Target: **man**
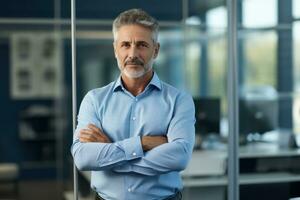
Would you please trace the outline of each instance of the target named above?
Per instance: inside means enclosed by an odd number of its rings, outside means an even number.
[[[113,22],[114,51],[121,74],[117,80],[104,87],[92,90],[85,96],[81,104],[78,116],[78,124],[74,136],[72,152],[76,166],[81,170],[91,170],[91,187],[96,191],[98,199],[115,200],[170,200],[181,199],[182,184],[179,172],[186,167],[192,153],[194,142],[194,104],[190,96],[161,81],[152,69],[154,61],[158,54],[160,45],[157,41],[158,33],[158,24],[156,20],[140,9],[131,9],[120,14]]]

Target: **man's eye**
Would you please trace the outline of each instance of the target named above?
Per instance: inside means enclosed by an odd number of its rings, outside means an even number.
[[[144,43],[139,44],[140,47],[148,47],[148,45]]]
[[[126,43],[124,43],[120,46],[125,47],[130,47],[130,44]]]

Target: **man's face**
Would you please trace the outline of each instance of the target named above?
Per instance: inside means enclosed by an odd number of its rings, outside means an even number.
[[[121,71],[121,73],[129,78],[139,78],[143,76],[152,69],[152,67],[154,60],[157,56],[159,49],[159,44],[154,42],[152,38],[152,34],[151,30],[141,26],[137,25],[123,25],[118,31],[115,39],[114,46],[115,56],[117,60],[119,68]]]

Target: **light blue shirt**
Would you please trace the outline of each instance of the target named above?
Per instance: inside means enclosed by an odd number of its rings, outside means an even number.
[[[179,172],[185,168],[190,160],[194,144],[195,131],[194,126],[195,118],[193,101],[190,95],[175,88],[159,80],[158,76],[154,73],[152,79],[143,92],[137,96],[134,96],[123,87],[122,82],[120,78],[104,87],[92,90],[86,94],[81,104],[78,116],[78,124],[74,136],[72,151],[75,163],[79,170],[91,170],[91,187],[103,198],[109,200],[156,200],[163,199],[175,193],[175,191],[182,188],[182,182]],[[86,127],[89,123],[91,123],[102,129],[105,134],[110,138],[113,143],[81,143],[78,138],[79,130]],[[168,143],[163,144],[147,152],[143,152],[140,137],[144,135],[166,135],[168,139]]]

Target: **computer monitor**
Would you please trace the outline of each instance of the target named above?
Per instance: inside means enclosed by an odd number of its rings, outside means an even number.
[[[277,129],[278,115],[278,103],[277,99],[258,99],[239,99],[239,118],[240,120],[239,125],[240,139],[246,139],[249,134],[263,134],[269,131]]]
[[[195,108],[196,125],[195,123],[196,134],[198,134],[203,138],[208,135],[211,134],[219,134],[220,132],[220,117],[221,113],[220,104],[220,100],[219,98],[209,97],[200,97],[198,98],[194,98]]]

